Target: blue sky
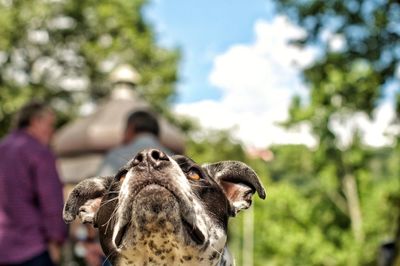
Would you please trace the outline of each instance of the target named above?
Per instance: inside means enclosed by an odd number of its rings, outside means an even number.
[[[301,79],[301,69],[312,63],[318,56],[318,50],[315,46],[303,49],[290,45],[288,41],[306,35],[305,31],[292,23],[287,17],[276,13],[270,1],[260,0],[246,1],[242,0],[220,1],[205,0],[201,1],[187,0],[153,0],[145,9],[146,18],[155,28],[159,44],[165,47],[179,47],[183,53],[179,71],[180,79],[178,87],[178,98],[173,107],[177,114],[189,116],[197,120],[204,128],[232,130],[234,136],[241,141],[249,148],[263,148],[275,144],[305,144],[311,146],[316,145],[316,138],[310,134],[310,125],[304,123],[297,128],[289,131],[279,127],[278,123],[288,120],[288,109],[293,95],[299,95],[308,100],[308,91]],[[343,121],[339,119],[332,121],[333,131],[342,137],[344,143],[351,138],[351,131],[356,127],[365,132],[364,141],[371,146],[391,145],[394,139],[387,138],[384,133],[390,126],[390,122],[394,115],[393,105],[385,100],[377,109],[372,120],[363,114],[354,114]],[[331,49],[342,49],[346,44],[343,37],[326,31],[325,38]]]
[[[208,0],[198,1],[190,0],[186,1],[178,0],[152,0],[145,10],[145,14],[148,19],[155,27],[160,45],[168,47],[181,47],[183,59],[180,66],[181,79],[178,88],[178,102],[193,102],[204,99],[216,99],[221,97],[221,91],[207,81],[211,69],[213,57],[217,54],[221,53],[234,43],[250,43],[254,37],[252,30],[256,19],[270,20],[273,16],[273,9],[269,1],[261,0],[246,1],[242,0],[230,1],[214,1]]]

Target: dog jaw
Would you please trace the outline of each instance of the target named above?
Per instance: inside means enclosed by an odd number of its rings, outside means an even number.
[[[164,167],[162,171],[139,171],[133,168],[128,171],[123,180],[119,196],[119,206],[116,213],[117,221],[112,239],[115,249],[120,255],[117,265],[143,264],[148,263],[156,265],[177,265],[215,265],[219,259],[226,242],[226,234],[223,229],[214,225],[204,213],[204,209],[200,201],[192,191],[186,176],[182,172],[175,161],[171,161],[171,165]]]

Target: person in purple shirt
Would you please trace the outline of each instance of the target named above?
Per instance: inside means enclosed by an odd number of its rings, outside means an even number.
[[[20,265],[29,266],[38,265],[42,266],[58,264],[60,257],[60,248],[67,235],[67,228],[62,219],[63,198],[62,187],[55,165],[55,157],[49,148],[49,144],[54,130],[55,115],[53,111],[43,103],[33,101],[25,105],[18,113],[15,122],[15,129],[0,141],[0,265]]]

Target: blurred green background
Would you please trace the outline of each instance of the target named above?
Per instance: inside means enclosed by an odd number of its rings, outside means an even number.
[[[0,0],[0,136],[4,136],[9,129],[12,115],[27,100],[36,97],[50,102],[59,115],[58,127],[81,115],[82,106],[89,103],[94,105],[109,94],[110,86],[107,76],[112,67],[120,63],[128,63],[135,67],[142,77],[137,90],[157,110],[178,126],[189,136],[186,149],[187,154],[198,162],[207,162],[230,159],[244,161],[254,168],[262,179],[268,193],[266,201],[254,200],[254,212],[242,213],[230,222],[230,246],[239,265],[245,265],[249,250],[247,244],[253,242],[254,252],[254,265],[377,265],[379,246],[387,241],[396,241],[399,250],[400,228],[400,159],[399,132],[392,133],[396,140],[393,145],[381,148],[372,148],[361,143],[362,133],[356,130],[352,132],[350,144],[341,146],[330,125],[333,117],[344,119],[354,114],[363,113],[370,117],[384,96],[385,85],[399,83],[400,35],[400,2],[392,0],[344,1],[334,0],[330,1],[284,0],[275,2],[278,11],[283,13],[307,31],[307,35],[292,42],[298,46],[319,45],[322,55],[303,71],[303,78],[310,92],[310,100],[294,97],[289,111],[290,117],[281,127],[291,128],[305,121],[309,123],[318,144],[312,148],[301,145],[275,145],[267,149],[268,158],[250,155],[240,142],[232,137],[232,132],[206,130],[188,118],[174,116],[171,107],[176,97],[176,84],[179,79],[178,66],[181,54],[179,49],[169,49],[158,46],[152,25],[143,18],[143,9],[148,2],[140,0],[84,0],[80,1],[62,0],[32,0],[28,1]],[[318,37],[327,29],[345,39],[347,44],[346,49],[333,50]],[[398,91],[393,100],[396,104],[396,117],[392,123],[399,126],[400,97]],[[248,239],[248,224],[254,219],[254,238]]]

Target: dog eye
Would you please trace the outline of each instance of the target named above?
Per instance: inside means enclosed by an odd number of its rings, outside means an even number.
[[[201,175],[199,171],[196,169],[193,168],[189,170],[187,174],[188,177],[192,180],[197,181],[201,179]]]

